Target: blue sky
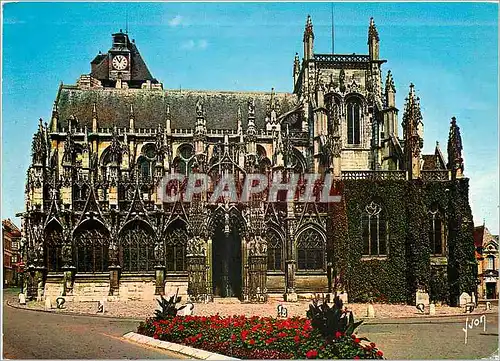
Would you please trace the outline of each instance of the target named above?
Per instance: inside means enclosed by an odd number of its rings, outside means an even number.
[[[130,37],[134,39],[151,72],[167,88],[236,90],[291,91],[293,55],[297,52],[302,55],[302,34],[307,13],[312,16],[315,35],[315,53],[331,53],[331,3],[10,3],[3,5],[2,164],[2,218],[13,218],[24,208],[24,186],[26,170],[29,165],[31,140],[40,117],[48,121],[59,83],[74,84],[79,76],[90,71],[90,62],[99,50],[106,52],[111,46],[110,34],[126,26],[127,16]],[[493,3],[335,3],[335,53],[367,53],[367,29],[370,16],[374,17],[380,36],[380,56],[388,61],[384,66],[384,77],[389,68],[393,73],[397,91],[397,107],[402,111],[410,82],[414,82],[421,101],[424,123],[424,152],[432,153],[437,140],[445,153],[450,117],[456,116],[462,132],[466,176],[470,177],[470,199],[476,226],[484,221],[493,233],[498,233],[499,176],[498,155],[498,5]]]

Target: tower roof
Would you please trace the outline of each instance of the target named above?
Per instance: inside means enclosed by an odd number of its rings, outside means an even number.
[[[100,53],[91,61],[91,71],[90,75],[94,78],[99,80],[105,86],[113,84],[109,84],[109,66],[110,54],[114,52],[125,52],[130,53],[131,59],[131,80],[128,82],[130,87],[139,86],[148,80],[154,83],[158,82],[152,75],[141,55],[133,39],[131,42],[127,33],[123,33],[120,29],[120,32],[112,34],[113,40],[112,46],[105,55]]]

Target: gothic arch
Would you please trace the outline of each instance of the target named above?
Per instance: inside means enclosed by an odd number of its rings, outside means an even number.
[[[281,230],[275,227],[268,227],[266,231],[266,236],[268,260],[268,271],[284,271],[285,249],[285,237]]]
[[[307,223],[296,232],[295,243],[297,266],[298,271],[319,271],[325,270],[326,260],[326,236],[324,230],[319,225],[312,223]]]
[[[306,160],[304,156],[300,150],[296,148],[292,148],[292,166],[296,172],[301,174],[306,172],[308,168]]]
[[[358,145],[362,144],[363,139],[362,132],[363,134],[364,117],[363,115],[366,102],[363,96],[357,93],[351,93],[345,96],[346,119],[347,131],[346,133],[347,137],[346,142],[350,145]]]
[[[132,273],[137,272],[144,272],[153,271],[155,266],[154,251],[154,238],[155,236],[153,227],[147,222],[143,220],[133,220],[126,223],[121,229],[118,236],[119,242],[119,261],[123,272],[128,272]]]
[[[431,255],[440,256],[446,254],[446,225],[445,212],[436,202],[431,204],[428,210],[429,224],[428,239],[429,237],[429,244],[431,251]]]
[[[243,237],[247,232],[247,223],[241,211],[233,205],[227,208],[223,205],[219,205],[216,209],[212,211],[208,222],[208,226],[209,232],[213,233],[216,229],[225,228],[227,222],[229,222],[230,230],[234,230],[238,232]]]
[[[388,228],[388,212],[382,200],[378,197],[374,197],[370,201],[366,203],[361,211],[361,226],[363,245],[363,255],[372,256],[383,256],[387,255],[388,249],[388,241],[389,237]]]
[[[108,268],[110,233],[103,223],[96,219],[90,219],[84,221],[73,230],[73,246],[76,271],[80,273],[93,273],[106,272]]]
[[[182,218],[176,218],[167,225],[163,241],[165,249],[165,264],[167,272],[181,272],[186,270],[186,248],[189,236],[188,229],[188,225]]]
[[[64,242],[64,235],[63,228],[59,221],[54,218],[52,218],[47,224],[44,229],[45,266],[49,272],[58,272],[62,270],[63,263],[62,254]]]

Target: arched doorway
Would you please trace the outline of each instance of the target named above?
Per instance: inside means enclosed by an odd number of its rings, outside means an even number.
[[[213,230],[212,245],[212,281],[213,295],[216,297],[236,297],[240,298],[242,295],[242,237],[244,230],[244,221],[240,213],[235,207],[227,208],[220,207],[213,213],[211,224],[211,229]]]

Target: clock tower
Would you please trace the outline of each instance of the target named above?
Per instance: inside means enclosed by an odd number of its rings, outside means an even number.
[[[124,81],[131,81],[131,68],[132,58],[130,49],[130,45],[128,35],[120,30],[120,32],[112,34],[113,40],[112,48],[108,52],[109,80],[115,80],[120,79]]]

